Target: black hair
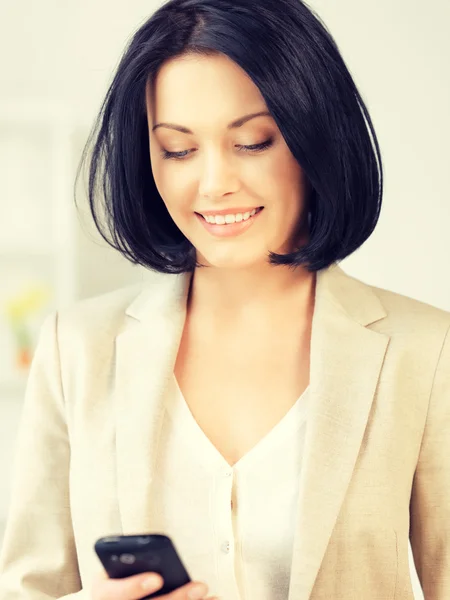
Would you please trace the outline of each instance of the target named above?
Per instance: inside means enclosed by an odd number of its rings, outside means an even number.
[[[133,35],[122,56],[85,147],[77,175],[88,158],[88,146],[93,145],[88,162],[88,193],[90,209],[96,226],[103,238],[133,263],[161,272],[178,273],[193,271],[197,265],[195,248],[174,223],[156,187],[151,170],[146,102],[146,88],[166,60],[187,54],[226,55],[246,72],[259,89],[291,152],[302,168],[310,185],[309,208],[309,241],[301,247],[286,255],[270,253],[270,263],[292,266],[303,265],[312,273],[347,257],[364,243],[375,229],[380,213],[383,188],[383,168],[378,142],[368,111],[335,42],[318,16],[301,0],[168,0]],[[112,239],[105,234],[96,203],[100,195],[105,209],[106,226]]]

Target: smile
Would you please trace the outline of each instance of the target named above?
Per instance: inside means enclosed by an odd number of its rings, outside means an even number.
[[[262,211],[264,207],[260,207],[249,212],[223,215],[210,215],[204,216],[198,213],[195,213],[197,217],[205,228],[211,233],[216,236],[225,237],[236,235],[245,231],[255,222]]]
[[[207,222],[213,224],[222,225],[227,224],[231,224],[237,222],[245,221],[256,214],[257,211],[262,210],[262,208],[258,208],[250,212],[222,215],[224,214],[216,215],[202,215]]]

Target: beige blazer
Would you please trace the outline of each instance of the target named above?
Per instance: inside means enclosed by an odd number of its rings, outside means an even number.
[[[318,273],[311,345],[310,380],[311,406],[301,478],[291,576],[289,600],[413,600],[408,553],[409,538],[426,600],[450,600],[450,335],[450,313],[350,277],[337,264]],[[18,443],[11,506],[0,562],[0,600],[88,599],[92,576],[101,568],[92,546],[98,537],[122,532],[126,534],[148,532],[152,505],[152,477],[162,411],[162,396],[172,373],[185,317],[189,275],[154,274],[148,282],[82,301],[50,315],[44,322],[28,382]]]

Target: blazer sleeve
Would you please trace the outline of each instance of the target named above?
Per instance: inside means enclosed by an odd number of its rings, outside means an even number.
[[[450,335],[447,329],[437,366],[431,393],[426,424],[413,484],[410,507],[410,538],[414,562],[424,595],[425,600],[448,600],[450,596]]]
[[[0,599],[5,600],[51,600],[59,598],[87,600],[87,592],[82,590],[72,526],[69,496],[69,476],[70,446],[65,414],[65,407],[60,374],[60,361],[57,337],[58,313],[54,312],[45,318],[40,330],[38,341],[29,373],[15,451],[11,499],[3,543],[0,555]]]

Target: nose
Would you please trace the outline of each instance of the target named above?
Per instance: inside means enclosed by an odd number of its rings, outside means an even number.
[[[227,193],[239,191],[239,180],[231,159],[225,156],[224,152],[217,151],[208,153],[205,157],[201,169],[202,169],[199,181],[199,195],[206,197],[220,197]]]

